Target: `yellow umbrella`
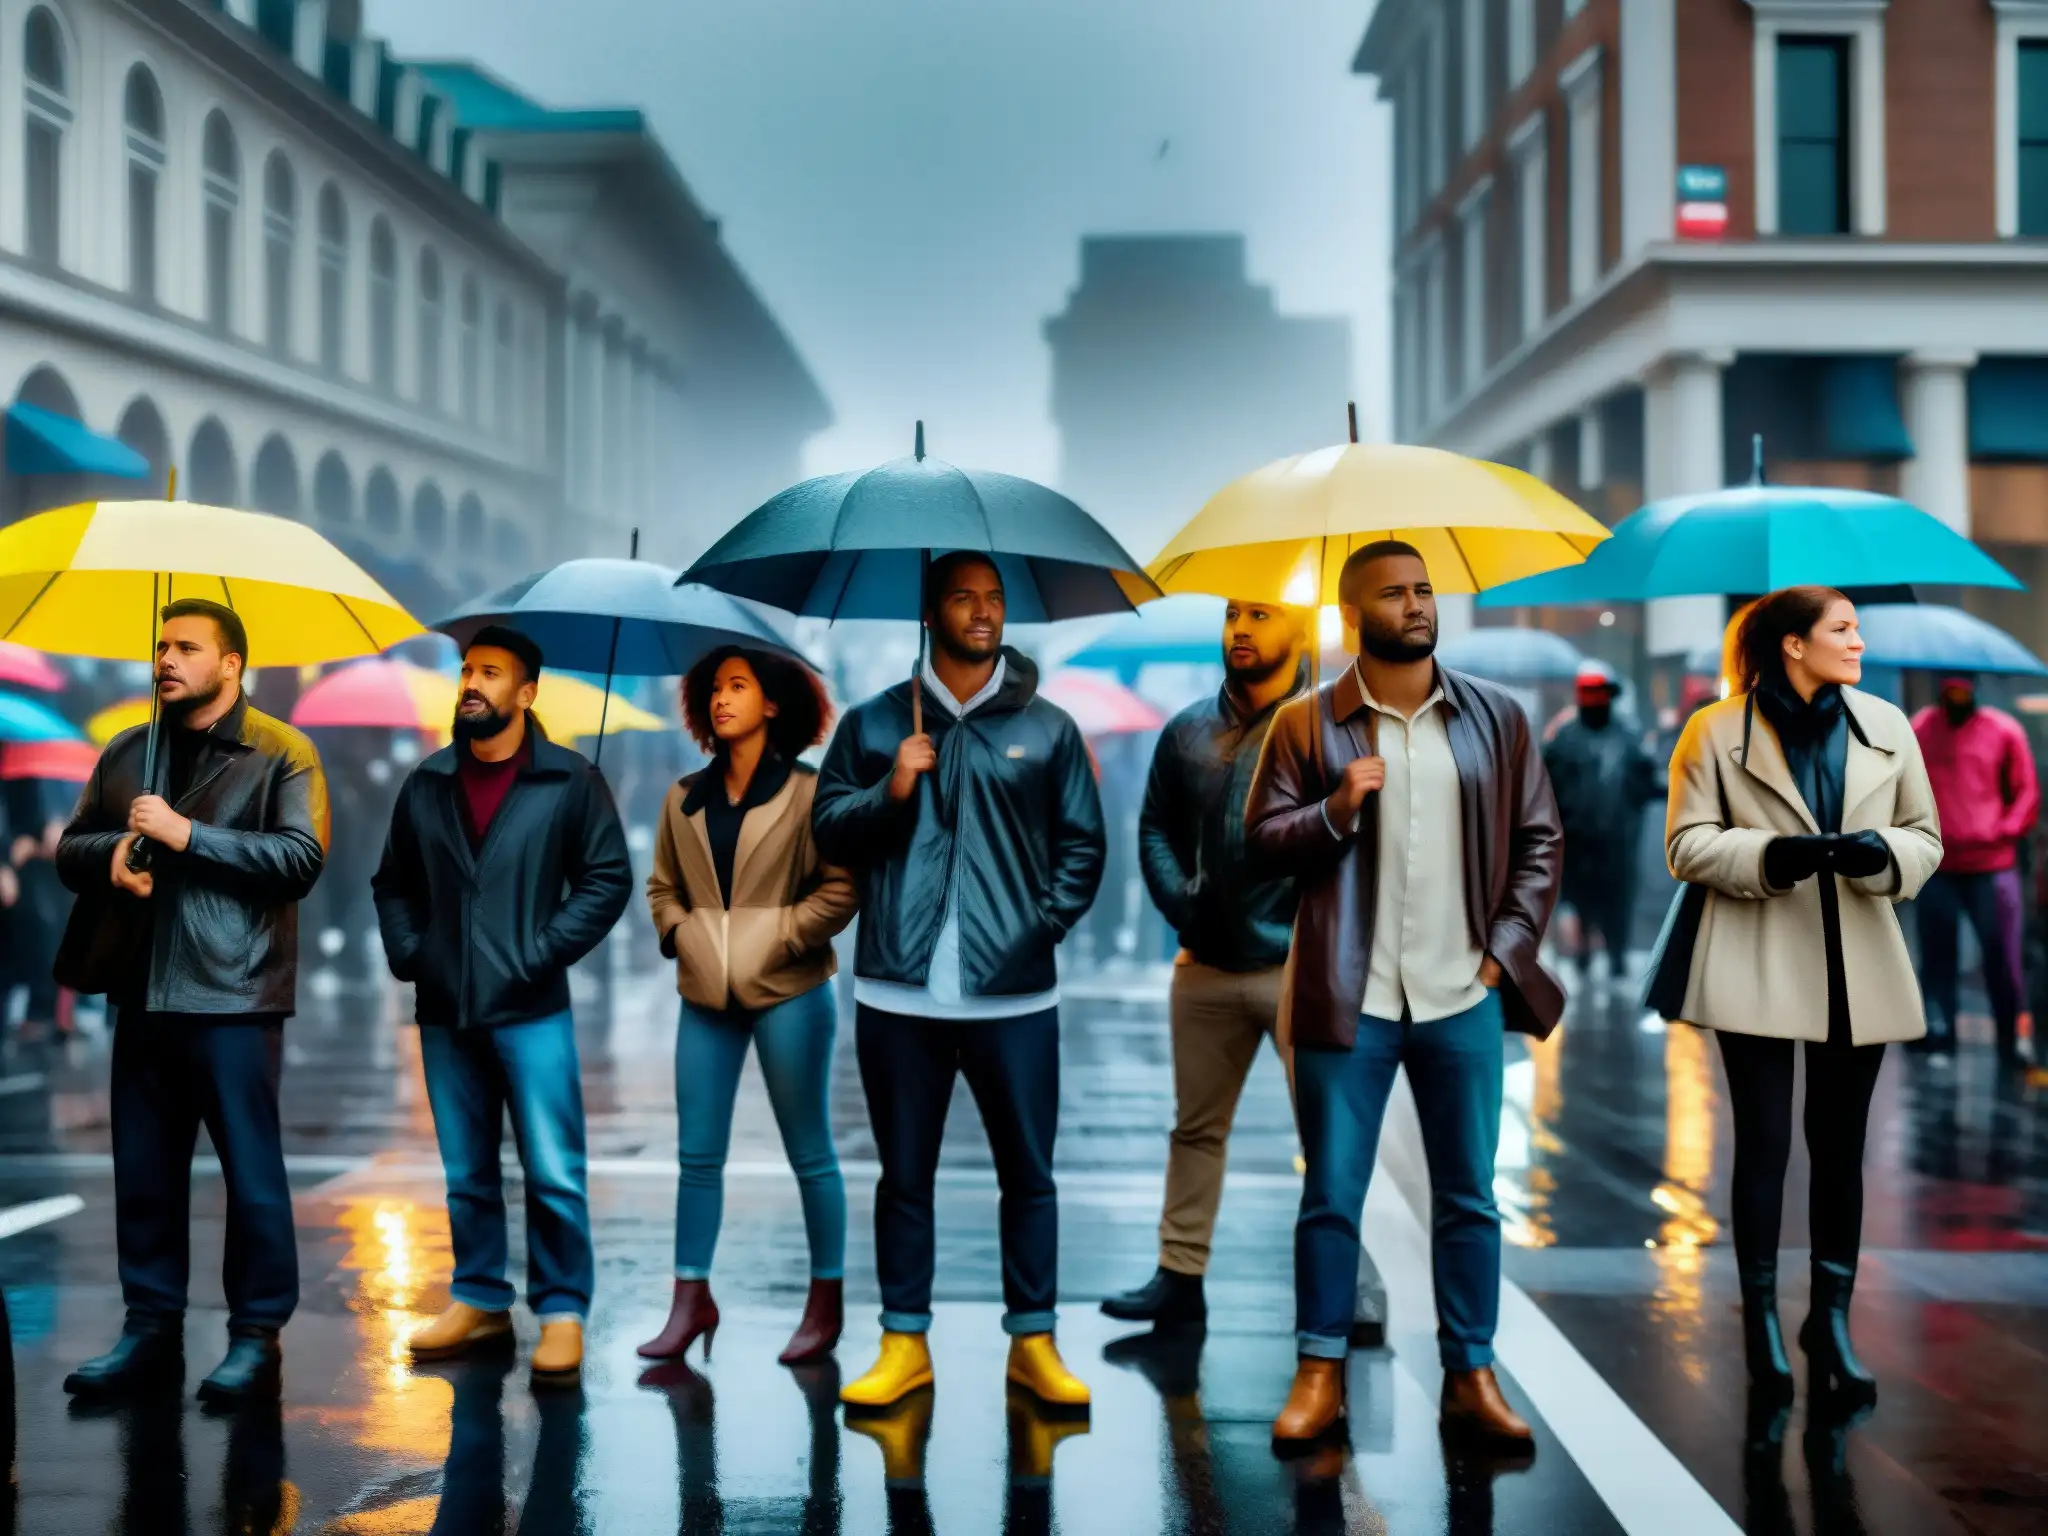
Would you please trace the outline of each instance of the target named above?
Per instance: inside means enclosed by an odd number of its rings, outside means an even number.
[[[1359,444],[1355,441],[1270,463],[1219,491],[1146,568],[1162,590],[1318,606],[1335,603],[1343,561],[1354,548],[1382,539],[1402,539],[1421,551],[1438,593],[1469,593],[1581,561],[1610,531],[1545,483],[1519,470],[1426,447]]]
[[[104,708],[92,716],[86,724],[87,735],[94,744],[104,747],[117,735],[128,729],[149,723],[152,710],[152,699],[146,695],[120,701]]]
[[[51,510],[0,530],[0,637],[47,652],[143,662],[154,658],[160,604],[178,597],[207,598],[235,609],[249,632],[252,665],[300,665],[372,654],[422,632],[422,626],[377,583],[312,528],[285,518],[175,501],[105,501]]]
[[[604,691],[576,677],[544,672],[532,711],[551,738],[561,741],[598,736],[602,718],[604,736],[628,732],[659,732],[671,729],[671,723],[614,695],[606,709]],[[411,681],[415,699],[420,702],[423,729],[432,730],[443,741],[447,740],[459,689],[457,680],[445,674],[414,668]]]

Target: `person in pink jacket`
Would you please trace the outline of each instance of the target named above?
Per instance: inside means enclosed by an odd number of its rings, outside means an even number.
[[[2007,713],[1978,704],[1972,681],[1953,677],[1943,682],[1939,704],[1923,709],[1913,720],[1934,792],[1944,852],[1939,871],[1927,884],[1916,904],[1929,1032],[1915,1047],[1945,1053],[1953,1047],[1958,996],[1957,945],[1961,916],[1967,914],[1982,950],[1985,979],[2003,1062],[2019,1060],[2018,1027],[2021,994],[2022,891],[2017,848],[2036,823],[2040,798],[2033,757],[2023,727]]]

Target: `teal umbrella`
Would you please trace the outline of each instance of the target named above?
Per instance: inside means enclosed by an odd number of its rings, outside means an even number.
[[[1114,621],[1097,638],[1067,658],[1065,665],[1114,670],[1128,685],[1147,664],[1223,664],[1222,641],[1226,601],[1197,593],[1169,596]]]
[[[1929,514],[1897,498],[1859,491],[1755,484],[1655,502],[1630,515],[1583,563],[1493,588],[1478,597],[1481,608],[1631,602],[1690,595],[1756,595],[1803,583],[1843,588],[1878,588],[1920,584],[2018,589],[2022,585],[1973,543]]]
[[[30,743],[83,740],[83,733],[54,710],[39,701],[0,692],[0,743]]]

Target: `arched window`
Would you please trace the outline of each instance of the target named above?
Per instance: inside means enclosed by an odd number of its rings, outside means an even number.
[[[422,553],[432,554],[443,552],[447,546],[448,520],[445,498],[432,481],[421,484],[415,496],[413,515],[415,542]]]
[[[517,570],[524,567],[526,559],[526,538],[523,530],[511,520],[501,518],[496,522],[493,532],[493,554],[500,566],[510,570]]]
[[[396,371],[397,265],[396,242],[388,222],[380,216],[373,221],[370,236],[370,344],[372,381],[379,387],[388,390],[395,387]]]
[[[25,145],[25,251],[31,260],[51,267],[60,263],[64,142],[73,117],[64,37],[54,14],[45,7],[36,7],[27,18],[24,35],[25,109],[26,136]]]
[[[441,266],[432,248],[423,248],[419,260],[418,283],[418,399],[429,411],[439,411],[442,405],[443,292]]]
[[[366,520],[373,531],[381,534],[392,534],[398,530],[402,513],[399,490],[393,477],[387,469],[380,467],[372,472],[366,483],[364,500]]]
[[[496,313],[496,355],[493,373],[493,390],[494,428],[501,437],[509,441],[515,433],[516,376],[515,324],[511,304],[501,301]]]
[[[455,535],[458,552],[473,565],[486,559],[486,514],[480,498],[473,492],[464,495],[458,504],[456,516]]]
[[[281,435],[271,435],[260,447],[252,468],[251,503],[258,510],[282,516],[297,518],[302,508],[296,458],[288,442]]]
[[[335,375],[344,370],[347,314],[347,287],[349,263],[347,211],[339,190],[332,182],[323,187],[319,202],[320,309],[320,359],[322,367]]]
[[[231,441],[223,425],[216,418],[208,417],[195,431],[188,457],[187,495],[190,500],[216,506],[235,506],[239,498],[239,477]]]
[[[73,388],[55,367],[45,364],[35,368],[23,379],[16,397],[18,402],[76,421],[83,421],[83,413]]]
[[[164,489],[171,458],[169,434],[160,412],[147,396],[132,401],[121,416],[116,433],[119,440],[144,457],[149,462],[154,493],[161,494]]]
[[[271,350],[282,355],[291,353],[293,278],[297,228],[296,182],[290,166],[281,151],[274,151],[266,162],[264,230],[266,279],[266,341]]]
[[[314,485],[314,508],[321,522],[332,525],[346,525],[353,521],[354,495],[352,480],[345,462],[337,452],[329,451],[317,464]]]
[[[204,129],[203,164],[205,315],[208,325],[225,332],[232,324],[236,236],[239,223],[241,172],[239,152],[232,129],[224,115],[217,110],[208,116]]]
[[[129,283],[131,293],[139,302],[154,303],[158,297],[158,209],[159,189],[166,158],[163,100],[155,80],[148,68],[137,63],[128,73],[124,95],[126,138]]]
[[[481,301],[475,277],[466,277],[463,284],[461,306],[460,410],[465,421],[475,424],[480,414],[479,398],[481,363]]]

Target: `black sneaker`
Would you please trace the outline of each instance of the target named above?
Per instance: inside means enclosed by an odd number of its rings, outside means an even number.
[[[1134,1290],[1104,1299],[1100,1309],[1106,1316],[1123,1321],[1152,1323],[1157,1326],[1203,1326],[1207,1323],[1203,1278],[1199,1275],[1188,1275],[1163,1268],[1158,1268],[1146,1284]]]
[[[160,1322],[130,1318],[115,1345],[106,1353],[84,1362],[66,1377],[62,1390],[74,1396],[96,1398],[119,1396],[167,1384],[182,1384],[184,1371],[182,1321]]]

